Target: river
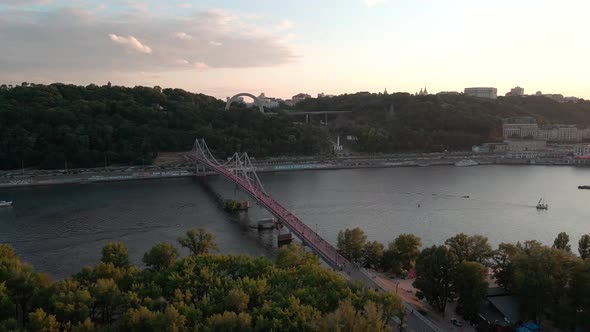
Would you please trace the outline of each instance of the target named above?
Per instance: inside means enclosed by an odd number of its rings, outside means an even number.
[[[582,234],[590,232],[590,190],[577,190],[577,185],[590,184],[590,168],[530,166],[507,166],[492,165],[473,167],[428,167],[338,170],[268,173],[260,175],[265,188],[280,202],[334,244],[338,231],[343,228],[362,227],[370,239],[387,243],[402,233],[413,233],[421,237],[425,246],[443,243],[445,239],[459,232],[485,234],[494,246],[501,242],[513,242],[535,239],[549,245],[560,231],[566,231],[570,236],[573,251],[577,250],[577,241]],[[215,235],[221,252],[271,257],[273,245],[272,235],[248,227],[249,221],[234,217],[220,210],[206,191],[193,178],[174,179],[6,189],[0,190],[0,199],[14,200],[14,207],[0,209],[0,243],[10,243],[24,261],[32,263],[37,269],[61,278],[99,261],[101,247],[108,242],[119,241],[127,244],[132,262],[139,264],[144,253],[156,242],[172,242],[189,228],[204,227]],[[214,188],[228,197],[245,198],[233,185],[218,176],[208,180]],[[269,216],[255,205],[249,213],[250,222]],[[544,195],[549,205],[549,211],[537,211],[534,204]]]

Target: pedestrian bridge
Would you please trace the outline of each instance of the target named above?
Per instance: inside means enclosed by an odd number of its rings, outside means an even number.
[[[304,223],[287,209],[280,204],[265,191],[251,163],[247,153],[240,154],[236,153],[228,161],[221,163],[215,159],[209,150],[205,141],[197,138],[194,148],[187,156],[191,159],[199,166],[212,171],[226,178],[238,186],[253,199],[267,210],[303,242],[307,246],[309,247],[327,263],[334,268],[341,269],[351,265],[349,261],[337,251],[337,249],[321,237],[311,228]]]
[[[335,247],[325,240],[268,194],[266,192],[258,177],[247,153],[236,153],[226,161],[220,162],[212,155],[204,139],[196,139],[193,150],[186,156],[197,164],[197,172],[210,170],[226,178],[238,186],[258,203],[266,209],[303,242],[333,268],[344,272],[352,279],[364,283],[366,287],[376,290],[388,292],[388,288],[372,273],[366,270],[355,263],[351,262],[337,251]],[[412,305],[405,303],[407,319],[407,331],[441,332],[441,329],[418,312]]]

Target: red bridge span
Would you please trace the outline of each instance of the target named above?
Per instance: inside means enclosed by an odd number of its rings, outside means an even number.
[[[388,288],[372,273],[355,263],[351,262],[337,251],[335,247],[324,239],[269,195],[266,192],[258,177],[247,153],[240,154],[236,153],[226,161],[220,162],[214,158],[203,139],[196,139],[194,149],[186,156],[197,164],[197,174],[201,168],[210,170],[226,178],[241,188],[259,204],[265,208],[293,233],[300,238],[305,245],[309,247],[327,263],[334,268],[343,271],[352,279],[363,282],[366,286],[372,289],[388,292]],[[440,328],[421,314],[410,303],[404,303],[407,317],[406,322],[406,330],[412,332],[443,332]]]
[[[226,162],[221,163],[215,159],[209,150],[204,140],[197,140],[194,148],[188,156],[191,159],[203,167],[223,176],[238,186],[243,190],[259,204],[265,208],[302,241],[305,245],[309,247],[327,263],[334,268],[338,269],[342,269],[350,265],[349,261],[337,251],[337,249],[269,195],[267,194],[258,178],[247,154],[248,153],[236,154]]]

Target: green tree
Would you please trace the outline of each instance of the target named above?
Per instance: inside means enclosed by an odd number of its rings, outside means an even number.
[[[0,322],[15,318],[14,313],[15,304],[13,300],[9,297],[8,291],[5,285],[5,282],[0,282]]]
[[[366,243],[363,249],[363,256],[362,260],[363,262],[363,266],[367,268],[375,268],[380,267],[383,258],[383,254],[384,248],[383,244],[377,241],[374,241]]]
[[[226,311],[221,314],[215,314],[211,316],[207,319],[207,324],[211,331],[230,332],[249,331],[251,328],[252,319],[250,315],[246,313],[241,313],[237,314],[234,312]]]
[[[367,235],[358,227],[351,230],[347,228],[343,231],[339,231],[337,242],[337,247],[342,253],[344,255],[354,262],[361,263],[363,255],[363,249],[365,246],[367,239]]]
[[[421,242],[420,238],[412,234],[401,234],[393,241],[389,243],[386,251],[384,252],[382,260],[382,266],[384,270],[397,274],[401,273],[402,269],[409,270],[412,268],[416,259],[420,253]]]
[[[417,277],[413,284],[414,287],[420,290],[417,296],[422,296],[439,312],[444,313],[447,302],[451,299],[458,262],[458,260],[453,251],[444,246],[433,246],[423,250],[418,257],[416,261],[416,269]]]
[[[186,317],[179,313],[179,311],[172,305],[166,307],[165,312],[156,311],[152,311],[143,306],[137,309],[129,309],[125,314],[122,320],[125,331],[136,332],[150,332],[169,331],[171,332],[184,331],[186,321]]]
[[[76,281],[67,279],[56,283],[50,286],[49,293],[51,294],[49,298],[49,308],[51,313],[55,314],[56,318],[61,322],[71,322],[72,324],[76,324],[85,320],[89,317],[93,301],[92,297],[88,289]]]
[[[213,235],[209,233],[202,228],[198,228],[197,230],[192,229],[186,232],[185,237],[179,237],[177,240],[181,246],[188,249],[194,255],[199,255],[208,253],[212,250],[218,250],[218,246],[213,239]]]
[[[362,310],[356,310],[349,299],[340,303],[337,309],[333,312],[324,316],[318,323],[318,330],[323,331],[391,331],[391,328],[382,319],[383,315],[382,311],[372,302],[367,302]]]
[[[100,321],[104,324],[108,324],[112,323],[113,319],[121,300],[121,293],[113,279],[98,279],[96,283],[89,289],[94,300],[94,307],[92,311],[95,313],[95,321],[100,317]]]
[[[554,248],[565,251],[569,253],[571,253],[571,246],[569,243],[569,235],[564,232],[560,232],[554,241],[553,248]]]
[[[305,252],[304,246],[295,243],[291,243],[291,244],[280,247],[277,252],[275,261],[277,266],[281,268],[285,268],[298,267],[304,265],[319,266],[319,257],[313,253]]]
[[[583,234],[578,243],[578,250],[581,257],[583,259],[590,257],[590,234]]]
[[[532,319],[538,322],[543,317],[543,313],[547,310],[552,310],[555,312],[562,312],[560,306],[564,304],[567,286],[571,277],[571,267],[574,257],[560,249],[536,245],[519,252],[514,258],[514,280],[513,291],[519,297],[522,308],[522,312],[525,319]]]
[[[0,245],[0,331],[54,331],[82,332],[111,331],[225,331],[274,330],[309,331],[316,330],[324,316],[335,311],[340,303],[347,301],[354,304],[355,325],[358,329],[379,331],[396,317],[403,319],[404,308],[400,299],[394,294],[382,294],[348,283],[342,275],[319,266],[317,256],[306,252],[299,246],[294,246],[290,256],[286,256],[284,266],[274,265],[266,258],[226,255],[191,255],[180,259],[174,264],[162,264],[173,260],[161,258],[161,253],[152,255],[151,268],[140,269],[130,264],[117,268],[111,259],[85,269],[71,278],[52,283],[27,265],[21,263],[10,246]],[[289,252],[281,248],[280,253]]]
[[[491,246],[489,245],[487,237],[476,235],[469,236],[463,233],[460,233],[446,240],[445,243],[449,248],[457,257],[459,261],[472,261],[481,263],[487,265],[493,254]]]
[[[230,290],[226,296],[224,301],[226,309],[230,311],[238,312],[242,312],[247,309],[250,298],[243,290],[236,288],[231,290]]]
[[[116,267],[123,267],[129,265],[128,250],[124,244],[120,243],[110,243],[103,247],[102,252],[102,256],[101,261],[105,263],[112,263]]]
[[[507,243],[501,243],[493,254],[493,262],[492,266],[494,273],[494,277],[498,285],[509,291],[513,288],[514,276],[514,264],[513,262],[514,258],[522,249],[515,245]]]
[[[487,268],[480,263],[467,261],[464,261],[459,264],[456,275],[455,286],[458,296],[458,307],[462,308],[466,319],[470,319],[475,318],[479,310],[479,306],[481,302],[485,297],[488,287],[488,283],[485,281]]]
[[[168,268],[174,264],[178,255],[177,249],[171,245],[167,243],[159,243],[150,249],[150,251],[145,254],[142,260],[147,266],[157,270],[162,270]]]
[[[29,314],[29,319],[28,330],[32,331],[47,332],[60,332],[60,328],[59,324],[56,319],[54,315],[49,315],[42,309],[37,309],[37,310]]]

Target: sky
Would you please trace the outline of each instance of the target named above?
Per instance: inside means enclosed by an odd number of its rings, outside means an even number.
[[[425,86],[431,94],[441,91],[463,91],[464,87],[483,86],[498,87],[498,95],[504,95],[511,87],[522,86],[528,95],[540,91],[590,99],[589,77],[590,73],[590,26],[587,22],[590,5],[588,0],[505,0],[489,1],[453,0],[115,0],[0,0],[0,83],[8,84],[61,82],[86,85],[91,84],[138,85],[180,88],[221,98],[245,92],[288,99],[299,92],[337,94],[363,91],[416,92]]]

